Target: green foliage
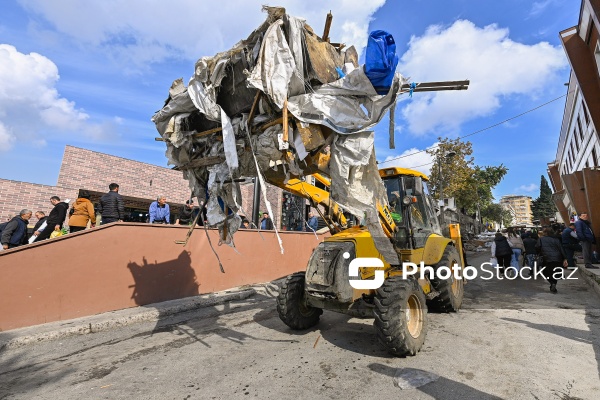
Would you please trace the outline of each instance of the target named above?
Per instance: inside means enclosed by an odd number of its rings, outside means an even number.
[[[489,203],[482,208],[481,213],[484,220],[492,222],[496,222],[502,226],[510,226],[512,219],[510,212],[503,207],[497,203]]]
[[[429,186],[435,199],[440,199],[440,191],[444,198],[454,197],[458,207],[464,208],[469,212],[475,211],[478,207],[482,208],[489,204],[493,201],[492,189],[501,181],[508,171],[504,165],[496,166],[476,166],[473,155],[472,144],[468,142],[463,142],[459,139],[438,138],[439,144],[436,148],[427,150],[428,154],[432,155],[434,160],[431,170]],[[447,156],[453,152],[454,156]]]
[[[538,198],[532,201],[531,210],[532,208],[533,219],[538,220],[545,218],[549,218],[554,216],[557,211],[557,209],[552,198],[552,192],[544,175],[541,176],[540,190],[540,194]]]

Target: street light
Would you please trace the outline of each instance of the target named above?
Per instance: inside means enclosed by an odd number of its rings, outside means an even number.
[[[440,222],[442,229],[444,229],[445,221],[444,208],[445,202],[444,204],[443,190],[442,167],[442,161],[441,159],[438,165],[439,169],[438,173],[440,185],[440,197],[441,201],[440,210]],[[456,152],[450,151],[443,156],[443,160],[446,164],[452,157],[456,156]]]

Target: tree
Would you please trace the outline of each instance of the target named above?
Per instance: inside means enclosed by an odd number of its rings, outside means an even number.
[[[440,189],[442,189],[444,197],[454,197],[457,205],[470,213],[489,204],[493,201],[492,189],[499,184],[508,171],[504,165],[496,166],[475,166],[471,142],[463,142],[459,139],[438,138],[439,144],[436,148],[427,150],[428,154],[432,155],[434,160],[431,170],[429,186],[432,192],[433,197],[439,200],[440,196]],[[455,154],[449,158],[448,154]]]
[[[538,198],[533,201],[531,206],[533,217],[533,219],[538,220],[554,217],[557,211],[557,209],[552,198],[552,192],[544,175],[541,176],[540,190],[540,194]]]
[[[440,190],[444,197],[455,197],[457,203],[463,207],[467,207],[471,204],[475,204],[477,197],[476,193],[469,187],[470,179],[474,172],[474,159],[471,155],[473,152],[471,142],[461,142],[460,139],[449,139],[440,137],[438,146],[427,150],[427,153],[433,156],[434,161],[431,170],[429,186],[432,192],[434,198],[440,200]],[[452,156],[447,156],[450,154],[455,154]]]
[[[510,212],[499,204],[497,203],[489,203],[481,210],[482,216],[485,220],[498,223],[501,227],[510,225],[512,220],[512,216]]]

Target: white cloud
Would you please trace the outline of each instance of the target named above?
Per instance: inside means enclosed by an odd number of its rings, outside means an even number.
[[[533,192],[539,189],[539,186],[533,183],[526,185],[521,185],[518,189],[518,191],[529,192]]]
[[[57,134],[75,134],[95,138],[104,137],[110,130],[88,122],[89,116],[82,109],[77,109],[74,103],[60,96],[55,86],[59,78],[57,66],[49,59],[37,53],[24,54],[19,52],[14,46],[0,43],[0,151],[10,150],[17,141],[34,143],[38,146],[44,145],[46,141],[44,135]]]
[[[0,122],[0,152],[10,150],[13,146],[15,139],[14,135]]]
[[[87,2],[83,7],[80,0],[19,0],[20,4],[30,12],[40,15],[57,30],[83,45],[100,47],[117,59],[140,65],[150,62],[161,61],[169,57],[184,57],[195,60],[203,56],[209,56],[229,48],[240,40],[245,38],[266,19],[266,13],[261,12],[262,0],[207,1],[187,0],[156,1],[140,0],[108,0]],[[288,14],[305,18],[318,35],[322,35],[326,13],[332,10],[333,20],[330,36],[333,41],[356,45],[358,52],[367,42],[369,21],[374,12],[384,4],[385,0],[366,1],[354,0],[335,0],[324,2],[309,2],[302,0],[280,0],[277,4],[285,7]]]
[[[399,167],[413,169],[421,172],[429,176],[431,171],[431,167],[433,163],[433,157],[421,149],[415,148],[411,148],[398,155],[385,157],[387,158],[378,164],[378,168],[383,169],[381,168]],[[435,143],[426,149],[430,149],[437,146],[439,143]]]
[[[458,20],[449,27],[433,26],[429,27],[423,36],[411,38],[407,52],[402,56],[398,69],[404,76],[410,76],[412,81],[419,82],[470,79],[471,83],[468,90],[431,93],[427,94],[419,93],[403,108],[402,113],[412,133],[420,135],[441,130],[453,131],[458,129],[462,123],[474,118],[490,115],[499,108],[503,98],[512,95],[538,96],[555,77],[558,71],[568,66],[562,49],[545,42],[529,45],[516,42],[510,39],[508,30],[492,25],[481,28],[466,20]]]

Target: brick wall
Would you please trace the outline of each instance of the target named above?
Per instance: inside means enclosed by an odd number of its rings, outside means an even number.
[[[55,196],[59,196],[61,200],[66,198],[75,199],[78,193],[78,189],[43,185],[17,181],[0,179],[0,222],[4,222],[8,219],[18,214],[21,209],[26,208],[31,210],[35,213],[37,211],[44,211],[47,215],[53,207],[50,201],[50,197]],[[37,221],[34,216],[30,222],[34,223]]]
[[[92,192],[92,202],[96,202],[100,195],[108,191],[108,185],[113,182],[120,184],[119,193],[125,197],[125,206],[144,209],[161,194],[166,196],[173,216],[179,211],[179,207],[190,194],[188,183],[183,177],[182,172],[110,155],[66,145],[58,179],[57,186],[53,186],[24,182],[0,179],[0,223],[15,215],[23,208],[28,208],[34,212],[40,210],[48,214],[53,207],[49,201],[50,197],[56,195],[63,199],[68,198],[73,200],[77,197],[79,189],[85,189]],[[267,184],[267,194],[275,215],[270,216],[278,225],[282,202],[282,190]],[[249,219],[252,209],[254,184],[241,185],[242,197],[242,205]],[[261,193],[261,211],[267,210]],[[30,223],[38,221],[33,217]]]
[[[187,181],[183,177],[182,172],[110,155],[66,145],[58,179],[58,186],[67,187],[79,187],[103,193],[108,191],[108,185],[114,182],[120,185],[119,193],[124,196],[145,199],[154,199],[161,194],[167,197],[168,202],[182,203],[189,197],[190,191]]]

